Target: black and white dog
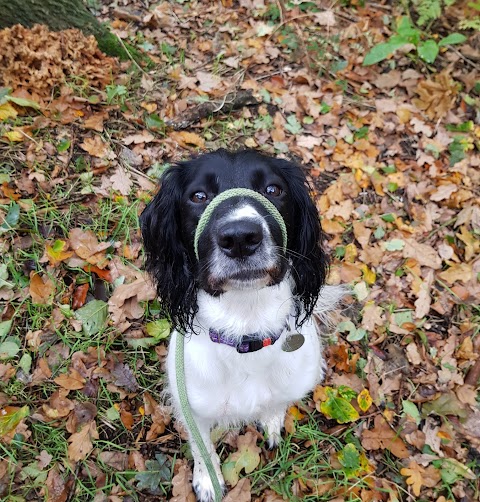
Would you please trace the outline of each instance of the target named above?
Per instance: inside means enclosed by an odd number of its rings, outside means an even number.
[[[329,261],[322,247],[322,232],[316,207],[310,198],[305,176],[299,167],[287,161],[268,157],[250,150],[235,153],[219,150],[172,167],[163,176],[160,190],[141,216],[141,224],[146,254],[147,268],[156,282],[159,296],[175,327],[167,362],[169,389],[178,418],[186,425],[179,401],[175,369],[175,347],[177,337],[185,336],[185,375],[188,398],[194,418],[212,459],[220,484],[224,486],[218,458],[209,432],[216,423],[224,426],[258,421],[267,434],[269,447],[275,447],[279,441],[287,406],[306,395],[325,375],[320,338],[312,314],[326,312],[334,307],[343,295],[343,288],[324,286]],[[214,499],[213,486],[197,446],[190,436],[195,465],[193,484],[199,501],[206,502]],[[211,204],[208,217],[201,218]]]

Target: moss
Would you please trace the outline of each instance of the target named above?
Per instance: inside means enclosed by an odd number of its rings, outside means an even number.
[[[138,63],[148,68],[154,65],[150,58],[139,51],[136,48],[129,44],[124,42],[123,44],[118,40],[117,36],[112,33],[105,28],[104,31],[96,36],[99,48],[108,55],[117,57],[121,60],[126,60],[133,59]]]

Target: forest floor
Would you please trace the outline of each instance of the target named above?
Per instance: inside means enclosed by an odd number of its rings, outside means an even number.
[[[339,318],[336,331],[324,339],[328,370],[325,382],[287,412],[285,439],[276,451],[269,451],[261,434],[251,426],[217,433],[219,455],[226,469],[229,502],[332,501],[480,501],[480,357],[480,3],[459,1],[433,15],[435,2],[339,2],[243,0],[145,2],[122,0],[87,3],[102,21],[108,22],[121,41],[145,55],[121,63],[98,52],[93,41],[75,32],[51,33],[45,28],[0,30],[0,185],[0,499],[8,501],[194,501],[191,484],[191,458],[185,437],[161,399],[169,325],[145,275],[138,217],[154,193],[161,173],[173,162],[216,148],[253,148],[302,163],[311,182],[332,260],[329,283],[351,285],[355,301]]]

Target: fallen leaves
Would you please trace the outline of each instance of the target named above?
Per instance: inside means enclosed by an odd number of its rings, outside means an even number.
[[[110,181],[112,184],[112,189],[116,190],[121,194],[127,196],[130,194],[131,189],[133,185],[133,182],[130,175],[126,170],[119,166],[116,169],[114,174],[110,177]]]
[[[106,265],[107,261],[103,252],[111,246],[111,242],[103,242],[99,243],[95,234],[90,230],[85,231],[79,228],[74,228],[69,232],[70,246],[80,258],[85,260],[92,265],[96,265],[102,268]]]
[[[161,482],[169,480],[170,476],[169,460],[164,454],[155,454],[155,460],[146,460],[146,470],[136,474],[135,478],[138,482],[136,487],[140,490],[146,489],[151,492],[155,492],[158,488]]]
[[[189,146],[195,146],[200,148],[204,148],[205,144],[203,139],[198,134],[184,131],[178,132],[172,132],[170,136],[172,139],[179,143],[179,145],[185,148],[189,148]]]
[[[73,251],[69,251],[69,243],[63,240],[57,240],[50,244],[46,244],[45,248],[46,256],[51,266],[55,267],[73,255]]]
[[[446,70],[433,76],[432,80],[424,80],[420,81],[415,92],[420,96],[411,100],[419,109],[424,110],[430,119],[437,119],[446,115],[449,110],[453,108],[459,91],[459,84],[452,79],[449,71]]]
[[[374,428],[370,430],[367,429],[363,430],[361,442],[363,447],[367,450],[387,449],[398,458],[402,459],[410,457],[410,453],[403,440],[399,437],[398,432],[394,431],[381,415],[376,415],[374,421]]]
[[[115,155],[106,142],[105,143],[99,135],[94,136],[85,138],[84,142],[80,144],[80,147],[94,157],[102,159],[107,159],[111,160],[115,158]]]
[[[125,331],[131,324],[127,319],[137,319],[143,316],[144,311],[139,302],[147,300],[153,300],[156,296],[156,292],[152,284],[143,278],[141,278],[127,285],[122,285],[116,288],[108,303],[109,305],[109,311],[112,317],[112,321],[121,331]]]
[[[251,432],[247,432],[244,436],[238,436],[237,443],[238,450],[234,453],[230,454],[226,461],[222,464],[222,472],[226,482],[235,487],[239,481],[239,474],[244,469],[246,474],[250,473],[256,468],[260,462],[260,449],[256,444],[257,438],[255,434]]]
[[[402,475],[406,477],[406,484],[412,487],[413,494],[417,497],[420,495],[422,485],[423,486],[427,486],[428,480],[425,475],[426,473],[425,469],[419,465],[415,461],[411,461],[408,468],[402,468],[400,472]],[[440,480],[440,476],[437,470],[433,468],[433,472],[438,476],[438,478],[435,483],[430,486],[434,486]]]
[[[337,389],[317,386],[313,400],[317,402],[317,409],[329,418],[334,419],[340,424],[351,422],[357,420],[360,416],[358,412],[349,402],[358,395],[353,390],[345,386],[342,386]]]
[[[95,335],[101,331],[105,326],[108,313],[108,307],[107,303],[101,300],[93,300],[77,310],[76,309],[75,316],[77,320],[81,321],[82,330],[88,335],[91,336]]]
[[[193,492],[191,480],[192,480],[192,473],[188,465],[183,461],[177,461],[175,465],[176,473],[172,479],[172,497],[169,502],[195,502],[196,498]]]
[[[85,380],[73,367],[68,374],[63,374],[55,378],[54,381],[61,387],[68,390],[75,390],[82,389],[85,384]]]
[[[169,424],[171,419],[169,411],[166,407],[159,405],[154,399],[149,392],[144,392],[143,396],[144,402],[144,412],[146,416],[151,416],[152,424],[146,435],[146,440],[149,441],[153,440],[164,433],[167,425]]]
[[[41,275],[32,271],[30,275],[30,281],[29,292],[33,302],[37,304],[49,304],[52,302],[52,298],[55,291],[55,284],[49,277],[45,275]]]
[[[79,431],[72,434],[68,439],[69,444],[68,449],[68,457],[71,461],[76,462],[85,459],[92,452],[93,448],[92,440],[95,440],[99,438],[95,423],[92,420],[92,422],[85,424]]]

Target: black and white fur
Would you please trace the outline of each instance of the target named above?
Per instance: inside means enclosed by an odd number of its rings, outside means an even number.
[[[224,485],[217,454],[210,438],[211,428],[217,424],[225,426],[249,422],[259,422],[267,434],[269,447],[275,447],[279,441],[286,409],[293,402],[305,396],[324,376],[324,363],[320,341],[312,315],[316,311],[321,313],[332,309],[342,296],[342,289],[323,286],[329,263],[321,244],[322,234],[316,207],[310,198],[304,174],[299,167],[285,160],[271,158],[250,150],[235,153],[220,150],[171,167],[163,176],[159,192],[143,213],[141,220],[148,270],[156,281],[159,296],[175,327],[170,343],[175,347],[177,336],[185,336],[185,373],[188,396],[194,417],[214,464],[220,483]],[[287,250],[283,251],[280,227],[262,204],[249,197],[235,197],[220,204],[215,210],[199,242],[199,261],[195,256],[193,246],[195,228],[204,209],[215,196],[226,190],[238,187],[249,188],[262,194],[276,206],[285,221],[288,232]],[[213,342],[208,335],[210,327],[234,339],[254,333],[260,338],[267,338],[273,333],[283,333],[275,344],[250,353],[239,354],[234,347]],[[192,440],[194,467],[193,484],[198,500],[204,502],[213,500],[213,487],[197,447]],[[170,350],[167,361],[169,388],[178,419],[183,420],[179,403],[175,373],[175,350]],[[292,332],[304,334],[305,342],[298,350],[287,352],[281,348]]]

